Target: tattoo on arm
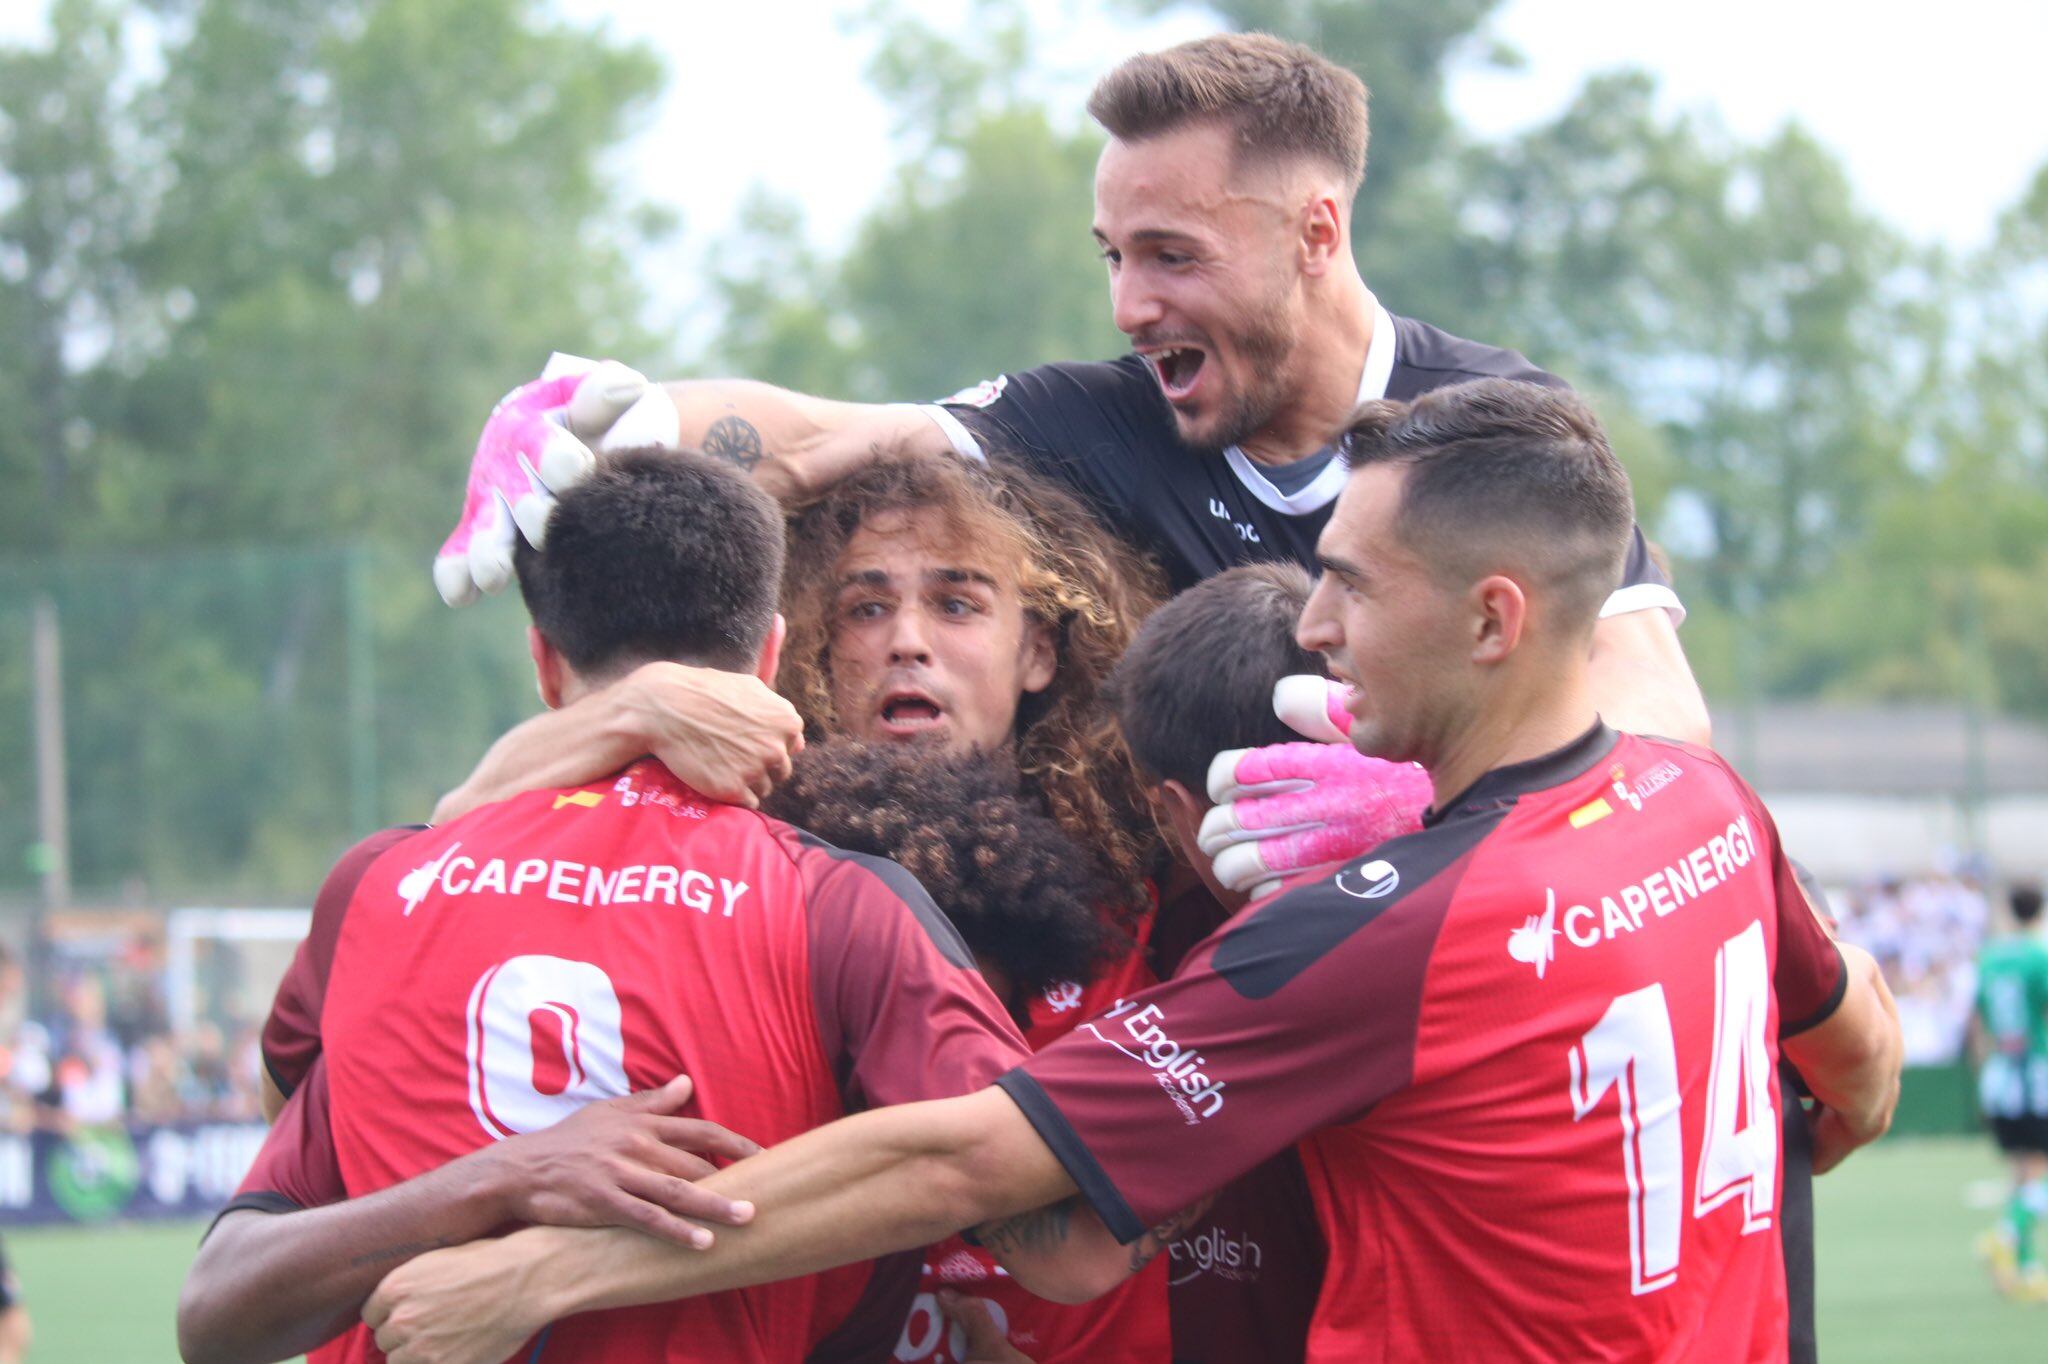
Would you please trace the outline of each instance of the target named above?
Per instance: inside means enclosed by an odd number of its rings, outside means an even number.
[[[756,427],[737,415],[728,415],[711,424],[703,441],[702,453],[732,463],[749,473],[762,461],[764,450],[760,435]]]
[[[1130,1270],[1134,1274],[1141,1270],[1176,1241],[1206,1213],[1215,1200],[1215,1195],[1211,1194],[1200,1199],[1164,1220],[1134,1242],[1131,1247]]]
[[[1075,1198],[985,1225],[976,1232],[980,1244],[999,1257],[1005,1253],[1041,1251],[1063,1244],[1067,1240],[1072,1218],[1080,1199]]]
[[[459,1243],[437,1238],[430,1241],[416,1242],[378,1248],[353,1257],[349,1262],[351,1269],[375,1265],[406,1261],[429,1252],[450,1247]]]

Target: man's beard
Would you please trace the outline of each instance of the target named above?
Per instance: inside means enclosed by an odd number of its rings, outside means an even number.
[[[1184,442],[1204,456],[1213,456],[1256,435],[1274,419],[1288,402],[1288,381],[1282,376],[1295,348],[1295,337],[1282,319],[1280,309],[1274,306],[1248,318],[1229,338],[1247,376],[1243,386],[1226,396],[1215,419],[1200,433],[1192,433],[1176,409],[1176,423]]]

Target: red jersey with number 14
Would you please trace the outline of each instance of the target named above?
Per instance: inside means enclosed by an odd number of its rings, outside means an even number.
[[[847,853],[760,814],[703,800],[650,760],[591,788],[524,794],[388,846],[360,872],[337,930],[318,922],[308,948],[332,941],[317,1029],[335,1154],[352,1197],[396,1184],[496,1139],[549,1126],[585,1103],[654,1087],[683,1072],[696,1081],[688,1110],[770,1146],[862,1107],[957,1095],[982,1085],[1023,1054],[1021,1041],[955,932],[909,875],[890,861]],[[549,1328],[543,1359],[799,1360],[850,1310],[867,1277],[859,1268],[690,1301],[572,1317]],[[375,1353],[359,1329],[352,1354]]]
[[[1783,1359],[1788,1343],[1778,1215],[1777,1039],[1831,1013],[1846,982],[1840,954],[1804,902],[1763,805],[1714,753],[1595,728],[1556,754],[1489,773],[1412,834],[1239,915],[1194,952],[1180,974],[1038,1054],[1002,1080],[1111,1228],[1125,1238],[1300,1138],[1330,1253],[1308,1350],[1312,1361],[1536,1358],[1719,1361]]]

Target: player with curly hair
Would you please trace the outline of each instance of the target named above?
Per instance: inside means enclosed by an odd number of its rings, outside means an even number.
[[[775,686],[800,715],[809,746],[765,808],[846,848],[889,856],[912,869],[950,916],[1035,1049],[1153,981],[1146,954],[1161,845],[1141,783],[1102,688],[1162,591],[1156,570],[1116,542],[1072,495],[1015,464],[976,465],[947,456],[920,456],[870,467],[791,514],[781,605],[788,629]],[[896,1358],[941,1363],[963,1357],[965,1330],[948,1330],[940,1295],[962,1288],[975,1296],[958,1308],[978,1328],[992,1321],[1037,1362],[1169,1358],[1164,1261],[1105,1300],[1076,1307],[1034,1299],[1001,1274],[986,1254],[955,1239],[935,1248]],[[702,714],[682,715],[671,701],[672,665],[652,662],[600,694],[532,719],[500,740],[471,779],[442,802],[437,821],[525,788],[587,781],[644,754],[664,755],[703,730]]]

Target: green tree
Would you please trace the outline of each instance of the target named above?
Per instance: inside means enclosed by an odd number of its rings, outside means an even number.
[[[556,346],[670,364],[634,321],[640,290],[627,263],[645,221],[600,170],[601,154],[630,131],[662,78],[649,53],[557,18],[535,0],[162,0],[151,7],[152,60],[142,60],[136,10],[105,0],[54,0],[48,41],[0,48],[0,398],[32,419],[0,427],[0,476],[44,494],[0,508],[8,548],[127,548],[148,558],[15,565],[9,579],[55,592],[65,611],[78,881],[304,893],[362,818],[351,775],[378,768],[387,799],[375,817],[418,816],[504,723],[531,708],[515,608],[502,603],[454,617],[434,601],[424,568],[459,501],[448,453],[468,448],[479,413]],[[10,725],[0,746],[0,824],[17,831],[26,745]],[[372,681],[382,699],[370,763],[349,728]],[[0,669],[6,713],[23,714],[20,670]],[[322,548],[364,541],[391,547],[368,564]],[[183,554],[194,544],[251,549]]]

